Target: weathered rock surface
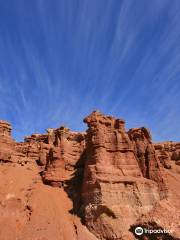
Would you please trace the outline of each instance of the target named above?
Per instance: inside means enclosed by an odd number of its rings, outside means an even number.
[[[73,150],[66,153],[69,154],[74,154],[71,159],[65,154],[66,158],[57,158],[61,162],[54,165],[54,169],[51,165],[56,157],[55,153],[51,159],[51,153],[56,151],[58,156],[64,156],[62,146],[62,141],[59,146],[59,129],[51,131],[46,134],[35,134],[25,138],[25,142],[17,143],[11,138],[10,129],[10,124],[1,121],[3,127],[0,126],[0,146],[0,219],[0,240],[55,240],[94,240],[98,239],[81,223],[79,217],[69,213],[74,208],[73,203],[64,189],[54,188],[43,184],[41,174],[43,172],[43,180],[53,185],[56,180],[59,184],[66,179],[71,179],[70,175],[74,170],[72,169],[77,163],[79,159],[76,155],[77,152],[83,150],[83,133],[74,133],[70,132],[68,136],[68,141],[72,140]],[[51,172],[55,169],[56,174],[53,179]],[[76,142],[80,145],[80,149],[77,149]],[[64,172],[67,177],[62,177]]]
[[[167,192],[165,181],[163,177],[163,170],[158,158],[156,154],[154,146],[153,147],[151,136],[149,130],[143,127],[141,128],[129,129],[128,134],[130,138],[134,145],[134,152],[140,168],[144,178],[150,179],[154,181],[158,184],[159,194],[160,192],[160,197],[163,198],[166,196],[166,190]]]
[[[154,144],[155,150],[156,150],[156,154],[158,157],[161,163],[165,168],[169,169],[173,168],[173,170],[177,169],[178,171],[178,168],[176,169],[176,166],[174,165],[180,165],[180,143],[170,142],[164,142],[162,143],[158,143]]]
[[[63,126],[56,129],[48,129],[46,134],[33,134],[25,138],[24,142],[16,143],[11,136],[11,125],[4,121],[0,121],[0,228],[0,239],[5,240],[23,239],[30,240],[67,240],[71,239],[82,240],[105,239],[109,240],[118,239],[126,240],[137,239],[178,239],[180,216],[179,212],[180,207],[179,198],[180,172],[180,143],[168,142],[153,144],[149,130],[143,127],[125,130],[125,121],[121,119],[116,119],[110,116],[106,116],[96,110],[83,120],[88,126],[87,132],[73,132]],[[157,235],[144,234],[140,236],[136,235],[134,229],[138,226],[150,229],[156,228],[161,229],[168,229],[172,231],[169,235],[165,234]]]
[[[155,151],[151,141],[150,135],[145,128],[133,129],[126,133],[124,126],[124,121],[120,119],[115,119],[109,116],[105,116],[98,112],[94,112],[83,120],[88,124],[87,139],[87,157],[85,167],[83,189],[82,194],[84,206],[84,215],[86,224],[93,233],[100,239],[112,239],[131,238],[131,234],[127,230],[139,216],[147,214],[160,200],[160,198],[166,194],[166,187],[160,169],[160,165],[155,155]]]
[[[82,133],[72,132],[67,128],[63,127],[59,127],[61,128],[55,130],[50,134],[49,138],[52,138],[53,134],[54,136],[54,142],[51,143],[51,146],[49,152],[47,156],[45,171],[44,170],[43,178],[44,182],[45,182],[57,185],[60,184],[60,185],[65,184],[66,181],[70,180],[72,175],[78,170],[80,172],[83,165],[83,159],[85,148],[85,133]]]

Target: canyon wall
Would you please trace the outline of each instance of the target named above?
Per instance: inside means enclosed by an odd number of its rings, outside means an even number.
[[[24,142],[16,143],[11,136],[11,125],[4,121],[0,121],[0,160],[1,178],[0,211],[2,215],[0,222],[1,230],[0,239],[23,239],[32,240],[85,239],[105,239],[109,240],[118,239],[126,240],[135,239],[152,239],[150,235],[137,236],[133,230],[138,226],[145,227],[150,229],[154,226],[159,229],[163,228],[172,230],[171,235],[163,234],[152,237],[156,239],[178,239],[180,216],[178,212],[179,207],[180,161],[180,143],[171,142],[153,143],[149,130],[144,127],[125,130],[125,120],[104,115],[98,111],[94,111],[83,120],[88,126],[87,132],[73,132],[63,126],[56,129],[48,129],[46,134],[33,134],[25,138]],[[5,236],[12,228],[12,234]]]

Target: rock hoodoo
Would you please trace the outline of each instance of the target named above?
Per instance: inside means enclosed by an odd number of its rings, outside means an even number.
[[[4,138],[8,138],[6,139],[11,138],[11,133],[12,127],[11,126],[8,122],[1,120],[0,121],[0,135],[1,139]]]

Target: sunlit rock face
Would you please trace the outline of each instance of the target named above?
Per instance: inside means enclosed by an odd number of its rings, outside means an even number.
[[[10,124],[8,122],[1,120],[0,121],[0,161],[6,162],[10,162],[11,160],[11,151],[12,151],[14,146],[14,142],[12,138],[11,137],[11,132],[12,128]]]
[[[168,142],[153,144],[149,130],[143,127],[131,129],[126,132],[124,120],[104,115],[96,110],[84,119],[88,127],[87,132],[74,132],[64,126],[54,129],[48,129],[46,134],[33,134],[25,138],[24,142],[15,142],[11,136],[11,125],[4,121],[0,121],[0,178],[1,182],[0,189],[0,211],[1,215],[0,222],[0,239],[12,240],[17,239],[32,239],[55,240],[59,239],[94,240],[112,240],[116,239],[126,240],[143,239],[135,235],[134,230],[137,226],[142,226],[152,229],[152,227],[171,229],[173,234],[160,236],[160,239],[178,239],[180,220],[178,210],[180,208],[179,201],[180,167],[180,143]],[[152,239],[150,235],[144,234],[145,239]],[[153,234],[154,239],[157,239]]]
[[[46,183],[50,183],[52,185],[58,185],[66,184],[66,181],[70,180],[74,174],[81,174],[83,163],[84,165],[83,159],[85,148],[85,133],[71,132],[68,128],[62,127],[61,127],[51,132],[53,133],[49,134],[49,138],[54,140],[52,142],[48,141],[51,145],[49,153],[47,157],[47,159],[44,173],[43,174],[43,179]]]
[[[180,166],[180,143],[172,142],[161,142],[163,143],[158,143],[154,144],[155,150],[156,150],[156,154],[159,159],[159,160],[161,163],[165,168],[170,169],[178,170],[178,168],[176,168],[176,165]]]
[[[146,175],[143,173],[146,171],[140,163],[140,150],[141,148],[135,140],[135,130],[128,133],[126,133],[124,126],[124,120],[102,115],[100,112],[94,112],[83,120],[88,124],[87,137],[87,157],[85,165],[82,194],[84,206],[84,212],[85,222],[91,231],[95,233],[98,238],[105,239],[121,239],[124,233],[126,237],[131,237],[127,232],[127,227],[131,225],[140,214],[145,214],[153,208],[160,198],[158,190],[158,186],[155,181],[148,180]],[[142,155],[145,155],[145,148],[149,154],[147,160],[155,161],[153,153],[155,154],[153,147],[145,146],[149,144],[149,138],[144,138],[142,141]],[[156,174],[156,163],[151,163],[151,167],[148,170],[150,174],[154,177],[153,172]],[[152,148],[154,151],[150,156]],[[158,171],[157,175],[161,175]],[[136,151],[138,148],[139,154]]]
[[[11,132],[12,128],[10,124],[11,123],[5,122],[7,121],[0,120],[0,135],[1,139],[7,139],[11,138]]]

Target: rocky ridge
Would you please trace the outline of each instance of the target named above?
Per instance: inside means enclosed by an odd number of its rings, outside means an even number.
[[[25,138],[24,142],[16,143],[11,136],[11,125],[4,121],[0,121],[0,178],[1,182],[0,189],[0,212],[2,216],[0,222],[1,230],[0,239],[7,240],[21,239],[46,240],[76,239],[80,240],[103,239],[111,240],[116,239],[128,240],[132,239],[178,239],[180,230],[179,200],[180,168],[180,143],[171,142],[153,143],[149,130],[143,127],[126,130],[124,120],[104,115],[98,111],[94,111],[83,120],[88,126],[87,132],[73,132],[63,126],[56,129],[47,129],[47,134],[33,134]],[[170,229],[172,233],[155,235],[148,234],[136,235],[134,229],[138,226],[149,229],[155,228],[160,229]],[[10,230],[11,234],[7,234]]]

